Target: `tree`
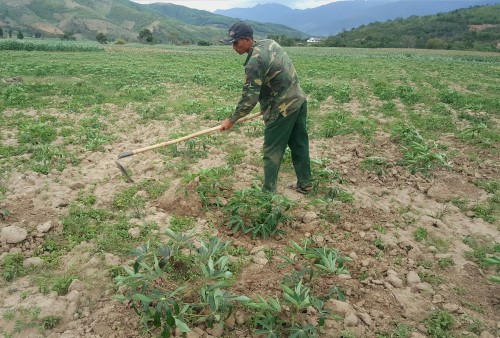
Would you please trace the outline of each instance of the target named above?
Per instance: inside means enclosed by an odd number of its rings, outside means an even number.
[[[70,31],[65,31],[63,35],[61,36],[61,40],[68,40],[66,41],[72,40],[76,40],[76,37],[74,36],[74,32]]]
[[[107,38],[104,33],[100,33],[102,32],[96,34],[96,41],[97,41],[101,44],[106,44],[107,42]]]
[[[430,38],[426,43],[425,48],[428,49],[444,49],[446,45],[445,41],[441,40],[443,39],[435,38]]]
[[[24,34],[19,30],[18,29],[17,38],[20,39],[24,39]]]
[[[140,31],[139,36],[139,40],[149,42],[147,43],[151,43],[153,40],[153,36],[150,30],[148,29],[144,29]]]
[[[3,37],[3,31],[1,27],[0,28],[0,38]]]

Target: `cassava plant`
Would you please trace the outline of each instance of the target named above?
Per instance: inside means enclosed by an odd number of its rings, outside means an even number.
[[[282,279],[281,284],[282,294],[277,297],[263,297],[259,295],[253,300],[244,304],[255,311],[253,321],[255,332],[269,338],[274,337],[288,337],[292,338],[305,337],[317,337],[321,328],[325,322],[326,318],[339,318],[324,306],[326,301],[335,296],[340,300],[345,300],[342,290],[336,286],[324,293],[317,288],[320,277],[335,274],[348,274],[347,270],[343,263],[352,259],[338,255],[337,250],[324,247],[307,248],[310,243],[306,240],[302,246],[292,241],[291,246],[288,250],[294,257],[283,256],[284,260],[280,267],[289,266],[298,267],[302,268],[296,268]],[[308,320],[306,313],[312,308],[317,312],[318,317],[317,321]]]
[[[273,194],[262,192],[259,187],[254,187],[236,191],[225,207],[227,225],[235,232],[242,231],[245,233],[251,233],[253,238],[260,237],[266,238],[278,235],[285,232],[279,227],[291,220],[291,216],[288,212],[292,205],[291,201],[285,197],[279,194]]]
[[[229,285],[228,280],[233,274],[229,269],[229,259],[226,253],[230,242],[223,242],[215,237],[208,240],[198,240],[198,244],[195,248],[194,241],[196,236],[192,233],[177,233],[167,228],[166,235],[171,239],[167,244],[147,242],[134,252],[136,260],[132,268],[126,268],[126,274],[115,277],[117,285],[124,291],[116,298],[123,301],[130,301],[134,309],[139,316],[141,323],[146,330],[163,337],[170,337],[176,329],[184,333],[190,332],[189,325],[204,322],[211,328],[214,323],[222,323],[231,313],[234,302],[246,302],[250,300],[247,296],[233,296],[227,290]]]

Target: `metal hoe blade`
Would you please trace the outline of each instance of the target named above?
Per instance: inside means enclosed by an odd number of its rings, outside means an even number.
[[[117,161],[115,161],[116,165],[120,171],[125,177],[125,178],[128,183],[134,183],[133,179],[130,176],[125,168]]]

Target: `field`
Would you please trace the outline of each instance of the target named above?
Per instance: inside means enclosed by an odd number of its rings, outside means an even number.
[[[498,337],[500,333],[500,291],[498,258],[500,254],[500,54],[487,53],[407,50],[377,50],[293,47],[288,49],[308,97],[311,156],[315,183],[313,192],[306,197],[286,187],[295,179],[289,153],[284,156],[277,195],[260,194],[262,175],[262,121],[255,119],[235,126],[230,132],[213,133],[170,146],[119,159],[134,181],[129,183],[114,164],[121,153],[166,141],[216,126],[231,113],[241,93],[244,57],[223,46],[185,47],[132,45],[62,51],[47,49],[43,51],[0,50],[0,220],[1,224],[0,331],[4,337],[141,337],[156,336],[219,337],[434,337]]]

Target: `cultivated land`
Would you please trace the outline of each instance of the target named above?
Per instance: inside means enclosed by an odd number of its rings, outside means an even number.
[[[439,51],[288,48],[309,99],[309,122],[315,189],[308,197],[286,188],[294,177],[289,153],[285,154],[277,197],[260,195],[262,122],[254,119],[226,133],[216,133],[119,160],[130,172],[134,182],[126,182],[114,164],[119,154],[216,126],[231,113],[241,91],[244,57],[236,55],[229,47],[107,46],[103,52],[0,51],[0,223],[1,231],[0,331],[4,337],[131,337],[166,335],[190,330],[187,337],[251,337],[254,332],[267,337],[497,337],[500,331],[500,285],[488,278],[500,274],[497,266],[485,265],[485,258],[500,256],[500,129],[500,54]]]

